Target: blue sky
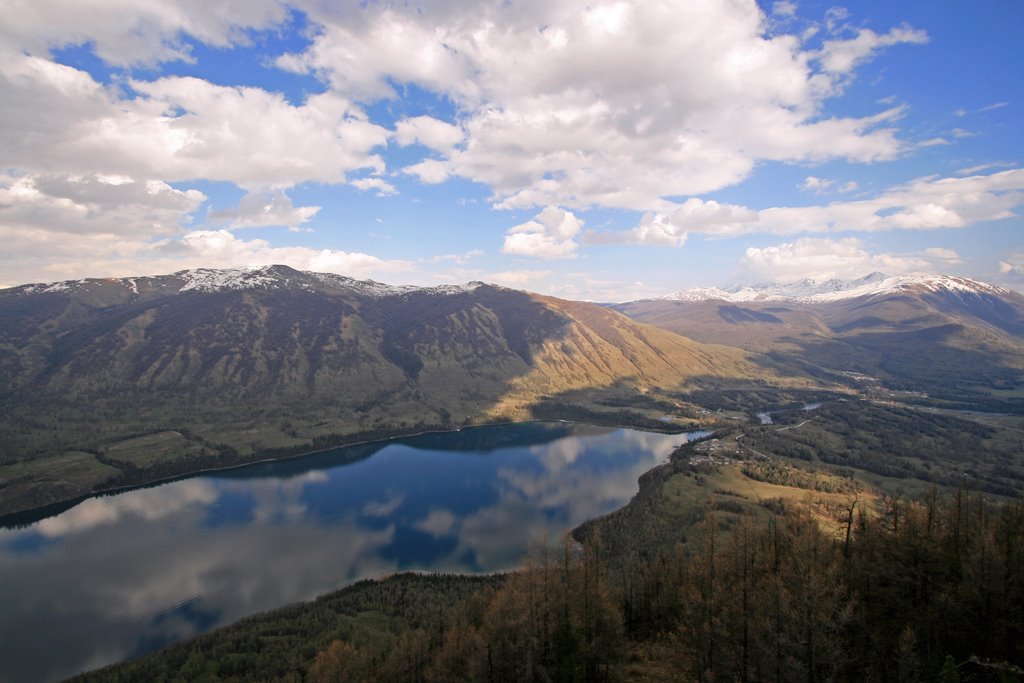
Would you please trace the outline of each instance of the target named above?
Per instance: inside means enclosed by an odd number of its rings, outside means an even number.
[[[869,272],[958,274],[1024,290],[1024,134],[1022,128],[1024,2],[760,2],[741,0],[327,3],[321,0],[140,3],[134,0],[38,0],[9,7],[0,30],[0,237],[0,286],[72,278],[159,274],[192,267],[239,267],[277,263],[399,284],[432,284],[482,280],[569,298],[609,301],[661,295],[686,287],[865,275]]]

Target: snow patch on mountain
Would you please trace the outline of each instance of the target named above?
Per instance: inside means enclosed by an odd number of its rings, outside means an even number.
[[[727,289],[713,288],[695,288],[681,291],[659,298],[663,300],[695,302],[711,300],[720,300],[734,303],[785,301],[804,303],[825,303],[856,298],[905,293],[935,293],[950,292],[960,294],[978,295],[985,294],[999,296],[1009,294],[1008,290],[967,278],[951,276],[890,276],[876,272],[855,280],[832,279],[821,282],[810,279],[790,283],[753,286],[735,286]]]
[[[185,281],[178,292],[196,291],[201,292],[208,292],[253,289],[267,289],[289,284],[286,278],[284,280],[271,271],[270,266],[261,268],[213,269],[202,268],[177,272],[173,275]]]
[[[139,284],[155,285],[168,293],[200,292],[204,293],[247,290],[290,289],[343,291],[376,298],[408,295],[418,292],[441,295],[453,295],[472,291],[485,284],[477,281],[459,285],[442,285],[430,287],[419,287],[410,285],[396,286],[369,280],[358,280],[337,274],[297,271],[285,266],[267,266],[223,269],[201,268],[179,271],[167,276],[74,280],[26,285],[14,289],[26,294],[87,292],[112,286],[124,287],[136,295],[140,294]]]

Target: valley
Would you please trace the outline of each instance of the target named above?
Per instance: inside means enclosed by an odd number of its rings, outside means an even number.
[[[536,545],[518,572],[482,578],[401,574],[358,584],[307,603],[264,614],[130,663],[96,671],[81,681],[110,681],[182,675],[213,680],[284,679],[294,670],[313,680],[364,676],[372,680],[456,681],[469,670],[486,679],[487,665],[500,667],[497,680],[519,680],[535,666],[546,672],[607,670],[610,677],[628,680],[665,680],[686,671],[696,679],[702,670],[741,673],[745,667],[783,667],[789,677],[819,666],[826,677],[861,676],[909,662],[922,673],[940,671],[948,655],[979,676],[1014,676],[1020,655],[1016,615],[1024,596],[1019,561],[1024,518],[1021,514],[1021,419],[1002,431],[954,418],[940,426],[932,414],[851,401],[837,394],[812,411],[802,410],[807,394],[785,395],[769,426],[744,417],[741,405],[720,409],[727,427],[710,438],[681,446],[639,477],[639,492],[624,507],[581,524],[561,546]],[[801,629],[813,626],[833,655],[825,661],[810,659],[802,648]],[[935,631],[936,610],[950,610],[960,628]],[[940,472],[955,478],[967,466],[977,475],[950,486],[935,481]],[[995,482],[1007,488],[996,494],[971,489]],[[816,612],[806,615],[799,608],[812,594]],[[569,634],[572,646],[566,653],[555,645]],[[919,573],[906,573],[906,562],[921,562]],[[716,641],[717,655],[705,660],[710,641]],[[931,635],[911,642],[905,630]],[[876,463],[870,458],[886,451],[894,454]],[[887,591],[882,605],[873,590]]]
[[[1024,683],[1024,44],[1024,2],[804,2],[793,0],[220,1],[19,0],[5,4],[0,31],[0,683],[842,683]]]
[[[693,419],[661,424],[657,419],[676,410],[668,395],[708,378],[764,378],[806,384],[761,370],[738,348],[698,343],[594,305],[560,300],[481,284],[435,289],[399,288],[277,266],[251,271],[196,271],[155,278],[96,280],[0,291],[0,405],[4,406],[0,423],[0,514],[71,500],[90,493],[205,470],[418,432],[555,416],[683,431],[700,423]]]
[[[351,559],[342,579],[280,538],[270,544],[309,577],[272,603],[210,607],[232,593],[219,587],[191,593],[141,616],[154,637],[115,658],[133,658],[257,611],[304,599],[388,569],[475,572],[513,569],[528,546],[574,525],[571,559],[559,582],[596,572],[605,616],[614,625],[607,657],[579,654],[544,667],[605,667],[617,677],[659,680],[658,667],[690,667],[701,658],[667,661],[664,649],[695,634],[656,635],[689,609],[672,597],[700,588],[671,582],[663,572],[693,576],[722,549],[707,545],[720,532],[723,545],[785,525],[818,529],[785,537],[829,548],[863,542],[873,525],[895,513],[916,520],[923,509],[966,495],[980,511],[1015,510],[1024,495],[1024,411],[1018,395],[1024,363],[1019,296],[957,282],[932,284],[874,277],[868,293],[845,297],[842,284],[831,283],[826,301],[748,290],[741,301],[690,296],[607,306],[567,301],[477,283],[445,288],[399,288],[273,266],[249,271],[194,271],[160,277],[29,286],[2,292],[4,377],[0,498],[13,565],[52,555],[70,538],[97,533],[93,524],[141,524],[144,510],[165,510],[169,520],[199,514],[202,550],[220,525],[242,539],[241,524],[280,525],[313,513],[368,523],[369,538],[387,529],[402,536],[373,561]],[[489,614],[539,566],[535,549],[524,570],[478,579],[402,575],[355,585],[311,603],[261,615],[88,677],[96,681],[169,676],[241,681],[257,675],[285,680],[291,671],[323,681],[347,661],[373,679],[402,680],[407,666],[421,667],[414,680],[448,680],[438,657],[475,658],[475,645],[452,641],[435,619],[486,640]],[[360,486],[381,500],[363,502],[353,489],[335,497],[355,506],[352,513],[324,512],[317,490],[321,462],[356,471],[396,445],[459,442],[468,450],[491,448],[481,434],[607,432],[632,428],[636,445],[592,462],[563,447],[541,456],[540,442],[498,436],[504,447],[524,446],[553,477],[547,485],[505,467],[500,476],[520,494],[501,519],[543,512],[552,524],[517,523],[495,535],[520,539],[498,564],[480,559],[495,547],[453,544],[451,533],[472,523],[422,507],[387,526],[372,520],[374,510],[410,500],[395,493],[404,475],[382,472]],[[287,472],[276,485],[242,494],[246,472]],[[583,483],[580,467],[610,472],[625,465],[617,484]],[[120,503],[149,494],[129,487],[161,482],[150,491],[174,504]],[[914,650],[922,667],[941,666],[940,647]],[[403,664],[388,657],[396,647],[421,653]],[[414,549],[446,560],[440,565],[413,558]],[[477,467],[464,463],[448,474],[453,482]],[[556,498],[572,508],[571,522],[553,507]],[[507,681],[523,674],[509,653]],[[872,666],[886,668],[896,654],[886,650]],[[600,506],[583,503],[613,490]],[[439,451],[430,467],[447,471]],[[171,493],[204,490],[201,499]],[[192,558],[204,566],[217,553]],[[908,543],[896,533],[883,542]]]

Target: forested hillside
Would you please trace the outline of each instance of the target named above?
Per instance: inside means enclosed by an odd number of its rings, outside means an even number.
[[[82,676],[81,681],[190,680],[431,681],[659,681],[1024,680],[1024,504],[1016,502],[995,507],[981,496],[958,491],[948,496],[933,495],[917,502],[890,496],[871,508],[852,499],[846,519],[830,530],[798,504],[782,504],[778,515],[734,518],[708,510],[693,537],[670,543],[671,532],[650,540],[649,552],[615,553],[604,546],[597,523],[581,547],[567,541],[554,548],[538,548],[521,571],[495,579],[398,576],[382,582],[366,582],[317,601],[255,618],[141,660]]]

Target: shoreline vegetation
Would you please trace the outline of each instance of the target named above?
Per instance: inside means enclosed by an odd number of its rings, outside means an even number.
[[[582,420],[536,417],[520,420],[500,420],[475,422],[457,427],[440,425],[416,425],[406,429],[397,428],[358,432],[351,434],[331,434],[315,438],[307,445],[262,450],[257,457],[251,459],[243,456],[230,446],[219,445],[218,457],[225,460],[220,464],[191,468],[184,462],[182,471],[132,481],[131,476],[145,476],[146,469],[130,468],[121,471],[127,481],[121,481],[69,497],[22,509],[6,510],[11,498],[0,499],[0,527],[18,526],[49,512],[58,514],[92,497],[113,495],[138,488],[146,488],[205,474],[228,471],[255,465],[293,460],[346,448],[365,446],[434,433],[451,433],[474,428],[540,422],[558,422],[590,425],[621,429],[635,429],[670,434],[679,434],[691,431],[696,427],[654,420],[637,415],[637,421],[600,421],[600,413],[595,412],[592,419]],[[351,460],[339,461],[339,464],[356,461],[367,456],[354,452]],[[0,493],[6,493],[5,489],[19,482],[6,482],[0,486]],[[168,431],[187,433],[185,429],[156,431],[159,435]]]

